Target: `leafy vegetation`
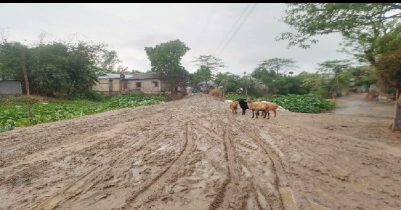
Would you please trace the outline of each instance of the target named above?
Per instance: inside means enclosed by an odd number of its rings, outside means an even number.
[[[294,112],[309,113],[319,113],[335,109],[335,103],[327,100],[319,96],[312,94],[298,95],[290,94],[285,96],[281,95],[265,98],[259,98],[252,96],[247,96],[254,101],[258,99],[275,103],[290,111]],[[248,97],[246,96],[234,94],[226,95],[226,99],[235,101],[240,98],[245,99]]]
[[[97,82],[97,78],[100,74],[115,67],[107,67],[108,69],[102,69],[102,64],[103,54],[107,53],[104,44],[96,44],[81,42],[74,44],[70,44],[62,42],[56,42],[29,47],[17,42],[10,42],[3,40],[0,44],[0,77],[4,79],[17,79],[23,82],[25,88],[25,81],[22,72],[22,67],[21,52],[24,51],[25,55],[27,74],[30,85],[30,93],[56,97],[65,97],[69,95],[82,94],[89,90]]]
[[[396,101],[395,112],[392,130],[401,130],[401,114],[398,114],[401,88],[398,80],[396,71],[399,71],[398,64],[394,59],[396,57],[393,53],[401,48],[401,24],[400,20],[401,16],[401,3],[368,3],[364,4],[356,3],[290,3],[283,21],[293,29],[292,32],[287,32],[276,38],[278,40],[289,40],[289,46],[299,46],[303,48],[309,48],[311,44],[315,44],[319,41],[315,37],[319,35],[330,34],[339,32],[343,37],[343,52],[354,55],[356,59],[361,62],[369,62],[371,66],[380,70],[376,74],[386,90],[396,89]],[[388,70],[384,70],[383,65],[392,68],[391,72],[389,75]],[[362,83],[369,84],[375,80],[366,80]],[[395,61],[390,65],[390,60]],[[398,85],[389,85],[394,83]]]
[[[170,87],[172,88],[172,92],[175,94],[175,89],[179,86],[184,86],[188,81],[189,77],[189,73],[181,64],[181,58],[191,49],[184,43],[178,39],[163,43],[159,44],[154,47],[145,47],[145,51],[151,63],[151,68],[152,72],[158,73],[164,76],[168,79]]]
[[[34,101],[32,108],[33,117],[32,124],[38,124],[74,118],[103,112],[118,109],[132,107],[151,105],[155,104],[161,101],[165,101],[165,97],[160,95],[156,96],[136,95],[119,95],[121,96],[110,98],[103,98],[101,102],[97,102],[85,100],[68,101],[64,100],[53,100],[46,104],[41,104]],[[28,114],[26,104],[26,98],[21,98],[10,103],[4,103],[0,104],[0,127],[6,128],[9,127],[21,127],[28,126]]]
[[[327,111],[332,110],[335,108],[335,103],[327,100],[319,96],[312,94],[298,95],[288,94],[290,95],[282,96],[274,96],[270,98],[265,98],[261,99],[263,100],[275,103],[290,111],[294,112],[309,113],[319,113]]]

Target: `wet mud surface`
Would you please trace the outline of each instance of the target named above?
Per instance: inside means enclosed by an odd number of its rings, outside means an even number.
[[[94,209],[155,209],[175,210],[202,209],[209,210],[220,209],[252,210],[353,209],[380,209],[397,210],[401,208],[401,134],[387,131],[392,119],[376,117],[327,114],[303,114],[287,112],[278,112],[277,117],[252,119],[248,109],[247,115],[232,114],[228,104],[203,94],[195,94],[184,99],[160,105],[119,110],[80,118],[24,128],[0,134],[0,209]]]

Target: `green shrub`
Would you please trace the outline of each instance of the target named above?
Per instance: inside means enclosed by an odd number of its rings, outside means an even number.
[[[274,96],[269,98],[265,98],[261,99],[263,100],[275,103],[290,111],[294,112],[309,113],[319,113],[327,111],[334,109],[336,104],[333,102],[325,99],[320,96],[312,94],[301,95],[297,95],[289,94],[290,95],[280,96]]]
[[[107,100],[106,99],[106,97],[93,90],[91,90],[84,93],[84,99],[88,99],[87,100],[99,102]]]
[[[166,101],[165,97],[160,95],[152,96],[137,96],[121,95],[113,98],[105,96],[100,96],[105,100],[101,102],[94,102],[86,100],[77,100],[73,101],[65,100],[53,100],[46,104],[32,104],[32,125],[74,118],[77,117],[123,108],[151,105],[155,104],[161,101]],[[8,106],[0,109],[0,128],[17,127],[21,127],[28,126],[28,113],[26,105],[25,103],[20,106]],[[93,100],[97,100],[98,95],[90,93],[88,95]]]
[[[279,95],[267,98],[259,98],[265,101],[267,101],[275,103],[290,111],[294,112],[309,113],[319,113],[330,110],[334,109],[336,104],[323,98],[320,96],[312,94],[300,95],[296,95],[290,94],[285,96]],[[225,96],[226,99],[235,101],[240,98],[246,99],[248,97],[241,95],[233,94],[229,94]],[[247,96],[256,102],[258,98],[251,96]]]

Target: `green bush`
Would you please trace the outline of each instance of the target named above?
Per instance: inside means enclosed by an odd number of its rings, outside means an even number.
[[[280,95],[275,96],[267,98],[259,98],[265,101],[267,101],[275,103],[290,111],[294,112],[309,113],[319,113],[330,110],[334,109],[336,104],[323,98],[320,96],[312,94],[300,95],[289,94],[284,96]],[[240,98],[246,99],[248,97],[243,95],[231,94],[226,95],[226,99],[235,101]],[[247,96],[256,102],[258,98],[253,96]]]
[[[323,98],[320,96],[312,94],[301,95],[297,95],[289,94],[290,95],[280,96],[274,96],[269,98],[265,98],[261,99],[263,100],[275,103],[290,111],[294,112],[309,113],[319,113],[327,111],[332,110],[334,109],[336,104]]]
[[[235,94],[229,94],[225,95],[225,98],[228,100],[237,101],[239,99],[247,99],[248,97],[255,101],[256,99],[256,97],[252,96],[241,95]]]
[[[136,96],[123,95],[111,98],[104,96],[104,101],[100,102],[94,102],[86,100],[77,100],[73,101],[63,100],[53,100],[47,104],[32,104],[32,125],[74,118],[77,117],[94,114],[117,109],[124,108],[141,106],[152,105],[166,100],[164,96],[159,95],[155,96]],[[0,128],[17,127],[21,127],[28,126],[28,113],[26,104],[18,106],[8,106],[0,109]]]
[[[106,97],[93,90],[91,90],[84,93],[84,99],[88,99],[87,100],[99,102],[107,100],[106,99]]]

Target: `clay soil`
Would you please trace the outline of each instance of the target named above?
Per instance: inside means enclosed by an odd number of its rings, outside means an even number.
[[[401,210],[401,133],[391,133],[388,129],[391,122],[391,117],[329,113],[323,114],[304,114],[278,111],[277,117],[252,119],[248,109],[247,115],[231,114],[229,104],[207,95],[199,93],[180,100],[152,106],[118,110],[79,118],[18,129],[0,134],[0,209],[91,209],[95,210],[124,209],[206,210],[221,209],[255,210],[336,209]]]

